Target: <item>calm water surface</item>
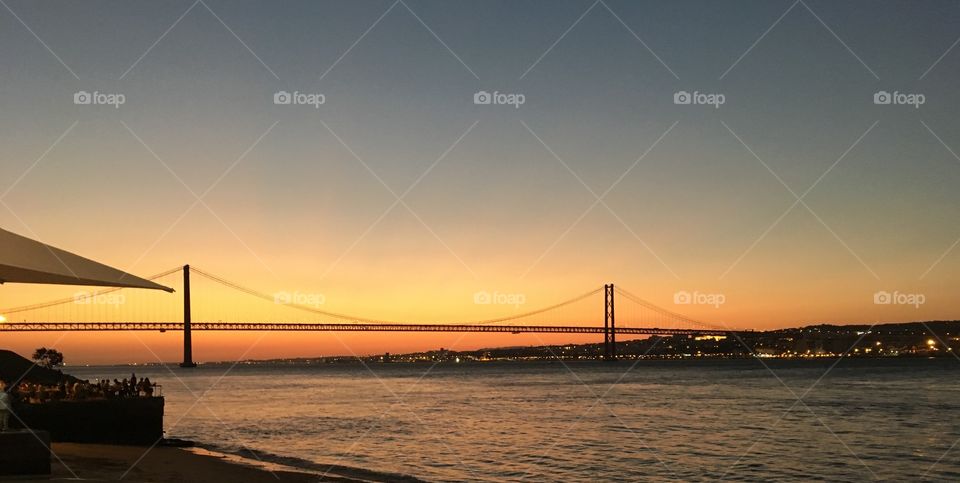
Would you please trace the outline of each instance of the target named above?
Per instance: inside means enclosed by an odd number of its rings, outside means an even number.
[[[532,481],[786,480],[791,479],[843,481],[881,480],[960,481],[960,444],[947,453],[960,437],[960,360],[944,359],[844,360],[828,371],[836,361],[765,361],[769,369],[758,361],[643,361],[631,369],[632,362],[439,364],[394,364],[291,366],[207,365],[193,370],[155,366],[69,368],[68,372],[83,378],[130,376],[131,369],[164,385],[167,436],[197,440],[229,453],[251,447],[264,459],[292,458],[283,461],[322,471],[334,464],[435,481],[527,480]]]

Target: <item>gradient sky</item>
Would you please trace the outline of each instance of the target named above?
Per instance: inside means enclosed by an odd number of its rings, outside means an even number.
[[[327,309],[391,320],[474,319],[537,308],[612,282],[653,302],[703,320],[739,327],[770,328],[828,321],[842,323],[957,318],[959,250],[950,250],[960,236],[960,175],[958,106],[960,7],[956,2],[780,2],[467,1],[262,2],[8,2],[0,11],[0,226],[144,276],[188,262],[260,290],[324,294]],[[198,360],[371,352],[538,343],[529,337],[386,335],[269,335],[247,353],[262,334],[198,335]],[[141,341],[165,360],[177,359],[178,338],[171,334],[67,335],[56,342],[73,362],[150,361]],[[0,289],[0,308],[72,295],[74,288],[6,285]],[[319,108],[273,104],[276,90],[323,93],[327,102]],[[524,307],[474,305],[473,293],[482,290],[525,294]],[[125,94],[123,107],[74,105],[73,94],[80,90]],[[678,90],[724,93],[722,108],[673,104]],[[679,290],[724,294],[723,306],[675,306],[672,297]],[[478,89],[525,95],[523,107],[473,105]],[[877,90],[925,94],[922,108],[872,103]],[[880,290],[924,294],[922,307],[873,304],[873,294]],[[3,345],[25,352],[60,335],[4,335]],[[239,304],[226,299],[210,301],[211,311]],[[590,205],[622,176],[601,204]],[[387,209],[416,181],[402,203]]]

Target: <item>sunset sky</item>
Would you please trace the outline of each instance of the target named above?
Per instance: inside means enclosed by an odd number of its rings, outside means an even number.
[[[0,22],[0,227],[146,277],[186,263],[261,291],[323,295],[323,309],[394,321],[461,321],[525,312],[613,283],[660,306],[712,323],[759,329],[825,322],[848,323],[960,318],[960,247],[960,157],[958,31],[960,7],[956,2],[903,2],[749,1],[732,7],[708,2],[645,3],[617,1],[452,2],[411,0],[314,2],[7,2]],[[389,352],[593,340],[569,337],[394,334],[204,334],[195,335],[197,360]],[[4,334],[0,346],[23,352],[55,343],[73,363],[136,362],[179,359],[179,334]],[[0,286],[0,310],[75,294],[76,287]],[[247,301],[211,288],[198,310],[211,319],[234,318]],[[724,94],[721,107],[674,104],[677,91]],[[473,104],[477,91],[524,95],[523,106]],[[877,91],[924,95],[922,106],[874,104]],[[922,306],[874,304],[877,291],[924,295]],[[78,91],[124,95],[120,107],[73,103]],[[324,105],[274,104],[276,91],[325,95]],[[474,304],[478,291],[524,295],[521,306]],[[723,305],[676,305],[678,291],[724,295]],[[176,314],[179,294],[146,294],[158,308]],[[582,313],[602,325],[600,299]]]

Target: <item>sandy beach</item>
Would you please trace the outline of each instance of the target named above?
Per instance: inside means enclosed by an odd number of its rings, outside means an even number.
[[[54,443],[52,449],[55,455],[52,466],[52,479],[81,479],[91,481],[116,481],[122,477],[124,481],[147,482],[199,482],[222,481],[245,482],[297,482],[332,481],[349,482],[370,480],[341,474],[329,474],[325,476],[295,471],[275,465],[259,467],[241,462],[229,456],[171,447],[155,447],[149,451],[144,447],[90,444]]]

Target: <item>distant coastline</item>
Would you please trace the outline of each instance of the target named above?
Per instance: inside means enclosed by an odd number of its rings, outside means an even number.
[[[656,360],[722,358],[729,359],[771,358],[814,359],[844,357],[876,358],[899,357],[949,357],[960,350],[960,321],[919,321],[870,325],[842,325],[824,324],[764,331],[739,331],[729,336],[651,336],[644,339],[618,341],[618,358],[625,360],[649,359]],[[361,356],[348,355],[242,360],[243,365],[297,365],[363,363],[413,363],[574,360],[594,360],[602,357],[604,345],[599,343],[504,347],[457,351],[441,348],[434,350],[397,354],[386,353]],[[235,361],[206,362],[206,364],[236,364]],[[159,363],[141,364],[151,366]]]

